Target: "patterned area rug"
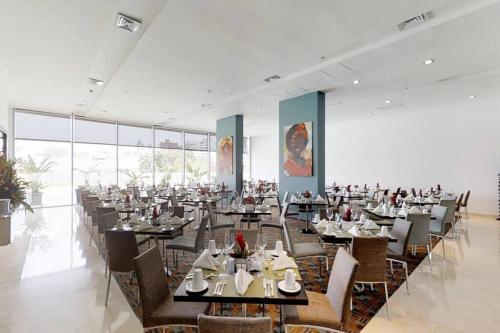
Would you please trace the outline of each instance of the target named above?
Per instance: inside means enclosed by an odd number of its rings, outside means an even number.
[[[385,297],[383,285],[373,285],[373,291],[368,285],[361,293],[355,290],[353,294],[353,307],[352,316],[346,328],[347,332],[356,333],[361,331],[385,303]],[[307,290],[324,293],[326,292],[329,277],[329,273],[325,273],[323,268],[323,274],[319,276],[319,263],[314,257],[297,261],[302,278]],[[136,315],[141,319],[141,308],[137,295],[137,283],[135,279],[130,280],[129,274],[114,273],[113,275]],[[169,280],[170,291],[174,292],[190,269],[196,258],[193,254],[179,252],[179,267],[175,268]],[[292,233],[293,242],[318,242],[318,234],[303,234],[299,229],[304,227],[305,222],[292,219],[288,219],[287,223]],[[394,267],[394,277],[390,275],[389,265],[387,265],[387,279],[389,296],[404,284],[404,271],[401,266],[396,263]],[[417,250],[416,256],[409,256],[408,267],[409,275],[426,257],[425,248]],[[266,305],[265,314],[272,317],[274,331],[279,333],[279,306]],[[226,316],[241,316],[241,304],[223,304],[222,314]],[[265,231],[268,238],[268,248],[273,248],[276,240],[281,239],[280,230],[268,227]],[[247,311],[247,316],[262,316],[262,306],[248,304]],[[329,258],[329,267],[331,268],[338,247],[327,243],[326,248]],[[220,229],[215,231],[215,237],[217,244],[223,244],[226,230]],[[184,233],[185,237],[195,237],[196,231],[188,226]],[[294,329],[293,332],[317,332],[317,330]],[[220,304],[215,304],[214,308],[217,315],[221,313]],[[145,251],[148,247],[147,243],[140,247],[140,252]],[[169,267],[173,268],[171,253],[169,253]],[[190,331],[180,328],[171,331],[179,332]],[[206,239],[210,239],[211,233],[207,232]],[[250,227],[256,229],[256,223]],[[239,221],[235,224],[239,228]],[[278,218],[273,215],[274,220]],[[150,330],[154,332],[160,330]]]

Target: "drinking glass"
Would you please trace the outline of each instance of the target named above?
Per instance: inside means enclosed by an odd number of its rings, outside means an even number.
[[[327,208],[326,213],[326,215],[329,221],[331,222],[332,219],[334,215],[334,213],[333,209],[329,208]]]
[[[267,239],[265,235],[261,233],[257,236],[256,244],[257,248],[262,252],[263,252],[267,245]]]
[[[224,245],[226,251],[228,254],[230,250],[234,245],[234,237],[232,233],[233,232],[229,232],[225,234],[225,238]]]

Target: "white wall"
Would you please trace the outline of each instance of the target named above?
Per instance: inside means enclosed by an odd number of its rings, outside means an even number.
[[[261,179],[268,180],[279,180],[279,171],[278,167],[279,163],[279,143],[277,134],[273,134],[271,135],[266,135],[251,137],[250,143],[251,145],[251,177],[255,180]]]
[[[469,189],[472,191],[468,209],[472,212],[498,215],[497,174],[500,170],[500,107],[499,102],[491,100],[479,103],[473,102],[444,108],[406,111],[341,122],[326,122],[326,184],[336,181],[345,184],[373,184],[377,182],[394,189],[398,186],[426,189],[439,183],[446,189],[461,193]],[[256,149],[252,150],[252,175],[255,179],[277,177],[278,157],[278,140],[276,135],[252,138],[256,143]]]

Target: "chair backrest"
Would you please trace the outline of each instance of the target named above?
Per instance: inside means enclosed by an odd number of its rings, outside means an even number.
[[[391,243],[391,248],[397,255],[406,256],[407,252],[408,243],[412,228],[413,222],[409,221],[398,218],[395,219],[391,233],[392,237],[397,239],[397,243]]]
[[[456,202],[455,208],[455,212],[459,212],[460,211],[460,207],[462,206],[463,199],[465,194],[461,193],[457,201]]]
[[[373,208],[377,207],[379,203],[377,199],[366,199],[365,201],[367,206],[370,202]]]
[[[318,211],[319,215],[319,219],[322,220],[327,218],[327,212],[326,214],[327,208],[319,208]]]
[[[101,223],[103,230],[106,230],[111,229],[115,226],[117,222],[120,218],[119,212],[118,211],[114,211],[102,215],[101,218]]]
[[[202,251],[204,246],[204,240],[206,231],[206,227],[209,219],[209,214],[205,214],[202,219],[199,225],[196,236],[195,241],[195,251],[198,252]]]
[[[260,230],[254,229],[234,229],[234,236],[238,233],[242,233],[245,240],[248,245],[248,249],[251,250],[255,249],[257,238],[259,231]]]
[[[446,230],[445,232],[446,223],[445,223],[448,210],[449,210],[447,207],[439,205],[435,205],[432,207],[431,214],[434,218],[435,216],[435,220],[440,226],[441,233],[444,237]]]
[[[108,252],[108,263],[110,271],[121,272],[129,272],[133,271],[133,264],[132,259],[139,255],[137,243],[134,231],[114,230],[105,230],[105,238],[106,248]]]
[[[415,188],[412,187],[411,190],[411,194],[412,192],[413,197],[417,197],[417,194]]]
[[[287,246],[292,257],[294,256],[295,252],[294,245],[292,241],[291,233],[286,221],[283,221],[283,225],[285,240],[287,244]]]
[[[288,202],[289,192],[287,191],[285,191],[282,202],[283,205]]]
[[[76,202],[78,205],[81,204],[81,190],[77,188],[75,190],[75,194]]]
[[[350,306],[355,277],[359,267],[358,261],[348,253],[344,248],[340,247],[337,251],[331,272],[326,295],[329,299],[337,316],[340,320],[344,327],[351,315],[351,308]]]
[[[342,198],[340,196],[336,196],[335,200],[334,201],[333,208],[334,208],[338,209],[340,206],[340,205]]]
[[[443,206],[448,208],[445,218],[445,224],[449,224],[453,223],[456,202],[456,198],[454,197],[445,197],[440,200],[439,206]]]
[[[178,207],[179,205],[177,200],[177,196],[176,193],[172,193],[170,196],[170,200],[172,204],[173,207]]]
[[[184,210],[185,210],[184,206],[173,206],[173,208],[172,217],[176,216],[180,218],[183,218],[184,216]]]
[[[103,219],[103,215],[111,212],[115,211],[115,208],[113,207],[96,207],[96,216],[97,220],[98,232],[99,234],[103,234],[105,229],[104,228]]]
[[[409,241],[408,245],[429,245],[429,235],[428,237],[431,214],[421,214],[419,213],[415,214],[409,213],[406,218],[407,220],[412,222],[413,224],[410,235]]]
[[[87,208],[88,206],[87,213],[88,216],[92,216],[93,211],[95,214],[96,210],[96,209],[99,205],[99,201],[98,199],[96,200],[91,200],[87,202]],[[97,224],[97,219],[95,222],[93,219],[92,223],[95,224]]]
[[[463,207],[468,207],[468,202],[470,194],[470,190],[469,189],[466,193],[465,198],[462,204]]]
[[[362,282],[386,282],[386,262],[388,243],[388,237],[353,237],[352,244],[352,255],[359,263],[359,269],[354,280]]]
[[[209,216],[209,224],[211,231],[213,228],[217,223],[217,217],[214,211],[214,208],[212,204],[210,203],[206,204]]]
[[[165,273],[162,258],[158,246],[154,246],[133,259],[133,264],[137,277],[142,308],[143,327],[148,327],[153,326],[151,319],[152,314],[163,302],[169,298],[170,291],[167,282],[167,277]]]
[[[279,192],[277,192],[276,198],[278,209],[278,213],[281,215],[282,210],[283,206],[281,201],[280,198]]]
[[[331,207],[330,197],[328,193],[326,192],[324,192],[324,194],[328,207]]]
[[[228,333],[230,332],[235,333],[272,333],[272,319],[269,317],[239,317],[207,316],[199,313],[198,320],[198,333]]]

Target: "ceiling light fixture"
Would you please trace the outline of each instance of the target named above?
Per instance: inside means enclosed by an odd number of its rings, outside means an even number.
[[[276,74],[274,75],[273,75],[264,79],[265,82],[270,83],[272,81],[281,79],[282,78],[278,75]]]
[[[89,78],[89,82],[92,84],[99,86],[102,86],[104,83],[104,81],[99,79],[93,78]]]
[[[422,63],[425,65],[429,65],[433,63],[435,61],[432,59],[427,59]]]
[[[10,73],[10,69],[7,68],[3,70],[6,71],[4,72]]]
[[[260,112],[262,110],[259,108],[257,108],[257,111]]]
[[[370,117],[373,115],[370,113],[368,113],[367,116]]]
[[[386,105],[387,104],[390,104],[391,102],[391,100],[385,100]]]
[[[122,29],[130,33],[136,33],[139,29],[141,25],[141,21],[137,19],[130,17],[120,13],[118,13],[117,16],[116,20],[115,25],[117,28]]]
[[[201,105],[201,107],[204,111],[208,111],[212,106],[212,104],[206,103],[205,103]]]
[[[360,83],[360,81],[361,80],[357,79],[352,82],[355,86],[356,85]]]
[[[470,99],[474,99],[478,96],[474,95],[471,95],[467,97]]]
[[[424,13],[423,13],[413,17],[398,24],[397,27],[399,31],[403,31],[407,29],[412,28],[423,23],[427,21],[433,17],[433,12],[429,11]]]

